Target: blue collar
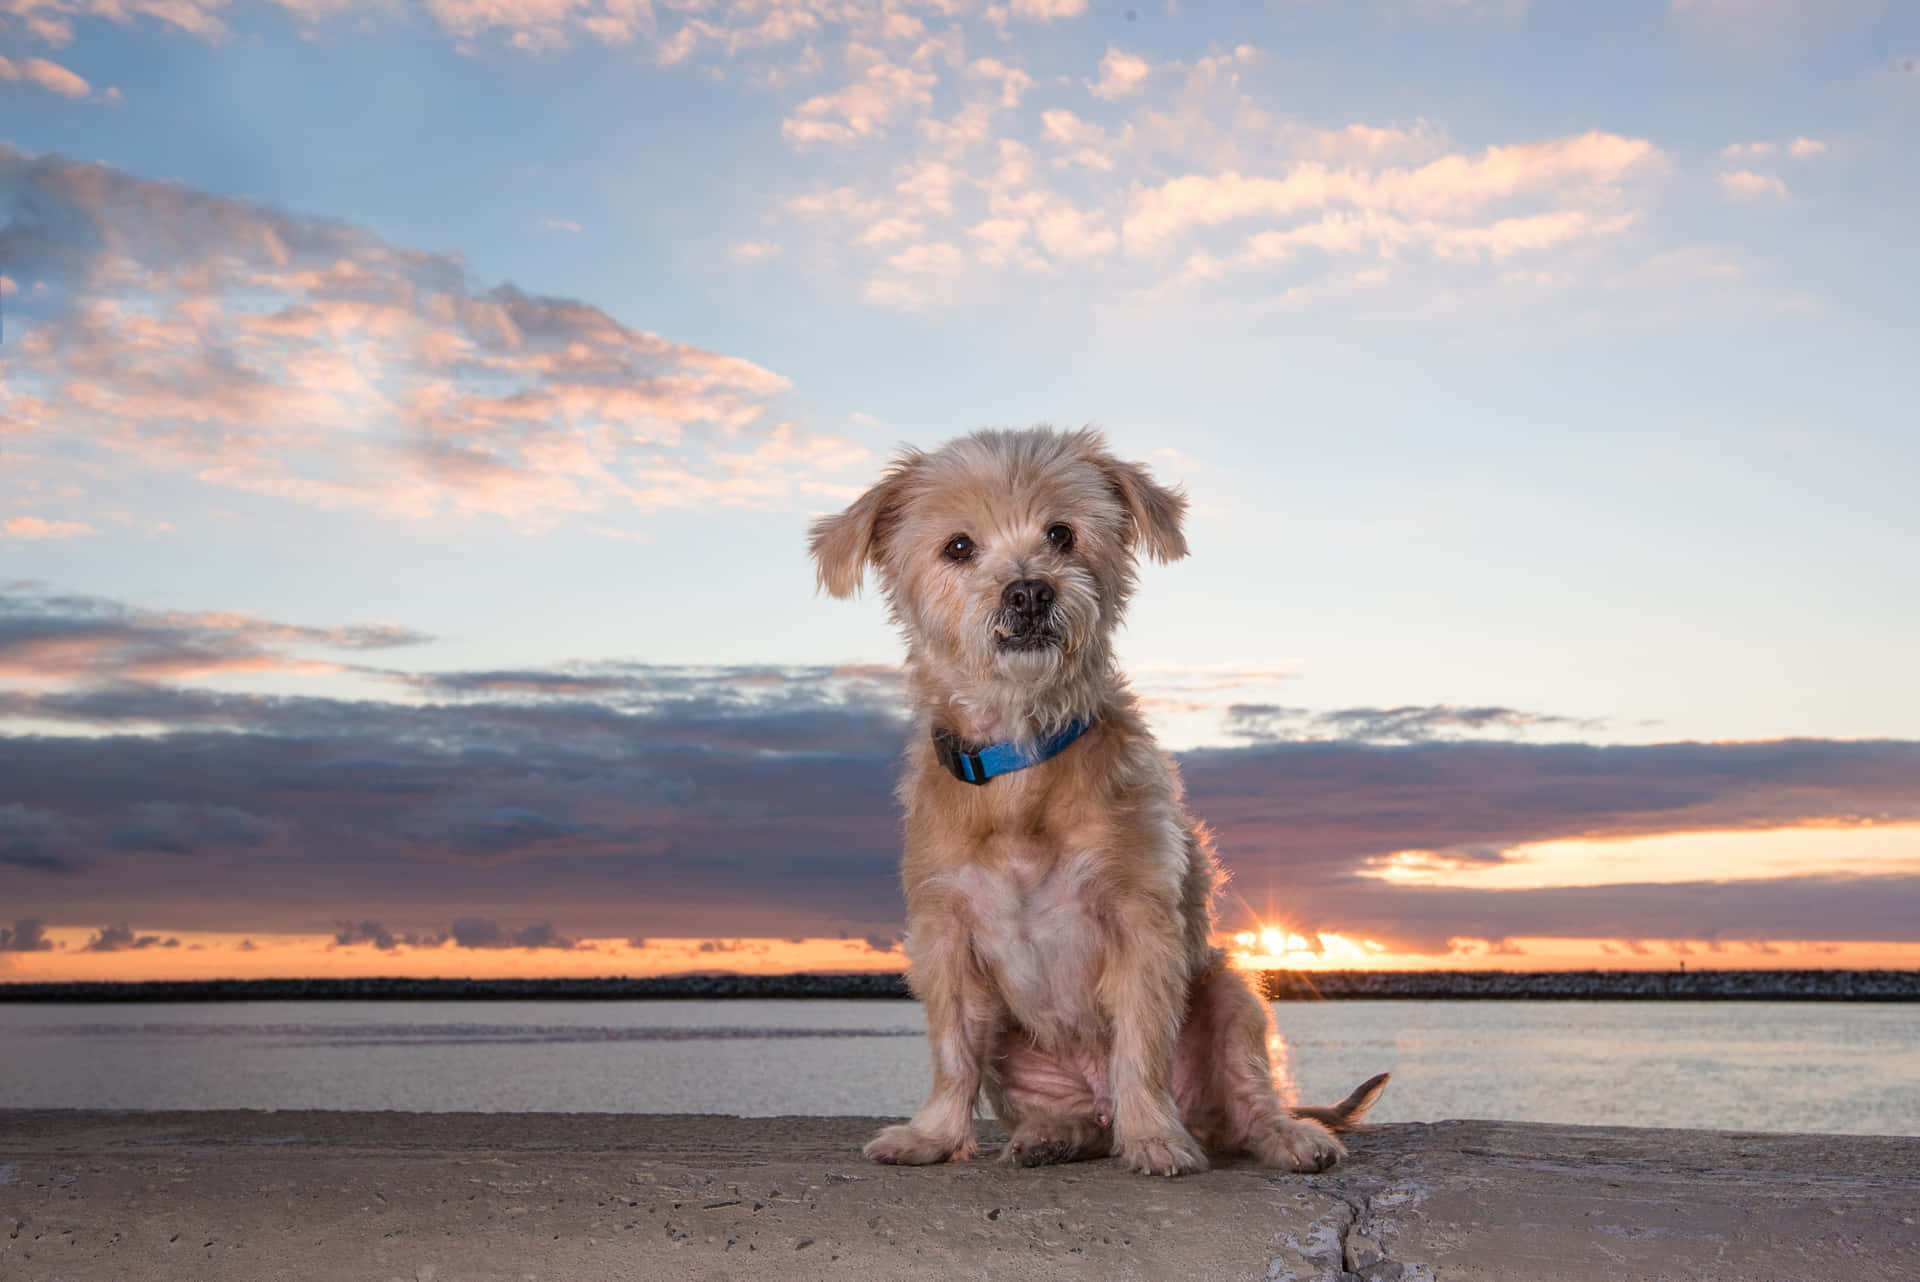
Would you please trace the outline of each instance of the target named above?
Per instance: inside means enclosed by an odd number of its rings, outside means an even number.
[[[1030,749],[1023,749],[1014,742],[999,742],[971,750],[950,730],[936,726],[932,735],[935,754],[942,765],[960,781],[982,786],[992,778],[1024,769],[1048,760],[1063,751],[1096,723],[1091,719],[1072,721]]]

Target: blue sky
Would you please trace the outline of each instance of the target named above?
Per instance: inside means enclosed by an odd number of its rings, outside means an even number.
[[[1191,560],[1148,572],[1122,648],[1175,747],[1224,751],[1350,735],[1355,710],[1426,709],[1416,734],[1539,745],[1920,738],[1920,684],[1911,679],[1920,433],[1915,430],[1920,127],[1920,11],[1897,3],[1707,0],[1597,6],[1433,0],[1246,4],[442,1],[434,4],[0,1],[0,581],[11,583],[0,660],[14,733],[113,740],[129,727],[45,702],[111,686],[341,702],[376,722],[452,674],[573,671],[603,663],[793,671],[896,659],[878,607],[815,598],[803,526],[856,494],[894,448],[989,425],[1094,423],[1192,498]],[[97,847],[130,807],[179,799],[128,793],[54,809],[14,796],[20,856],[112,863]],[[0,869],[0,902],[56,918],[132,907]],[[1837,803],[1769,825],[1893,816]],[[353,625],[387,625],[410,640],[369,648]],[[1231,704],[1270,709],[1257,742]],[[188,724],[143,718],[138,733],[186,734]]]

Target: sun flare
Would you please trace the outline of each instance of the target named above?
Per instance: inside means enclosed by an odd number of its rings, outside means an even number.
[[[1354,939],[1337,932],[1317,933],[1307,936],[1279,926],[1264,925],[1254,930],[1244,930],[1234,935],[1229,953],[1230,964],[1242,969],[1337,969],[1365,967],[1388,952],[1386,946],[1370,939]]]

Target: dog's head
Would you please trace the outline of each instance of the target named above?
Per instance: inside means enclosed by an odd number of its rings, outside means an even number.
[[[878,483],[843,512],[814,522],[810,540],[821,586],[838,598],[857,592],[868,564],[874,565],[893,617],[907,635],[912,664],[953,691],[1004,690],[1003,709],[1023,708],[1047,721],[1078,710],[1048,706],[1044,691],[1107,673],[1110,638],[1135,585],[1135,558],[1143,552],[1165,562],[1185,555],[1182,494],[1154,482],[1142,466],[1113,458],[1098,432],[1018,431],[981,431],[955,440],[932,452],[908,451],[897,457]]]

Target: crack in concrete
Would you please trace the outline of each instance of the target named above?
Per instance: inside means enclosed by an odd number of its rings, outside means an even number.
[[[1376,1198],[1395,1208],[1422,1200],[1423,1191],[1403,1176],[1404,1160],[1393,1160],[1382,1175],[1371,1178],[1354,1173],[1340,1173],[1308,1180],[1313,1191],[1336,1204],[1336,1210],[1315,1220],[1302,1235],[1288,1234],[1283,1242],[1296,1256],[1295,1262],[1280,1256],[1269,1262],[1267,1282],[1433,1282],[1432,1267],[1422,1262],[1392,1259],[1375,1215]],[[1309,1272],[1298,1272],[1295,1263],[1307,1266]]]

